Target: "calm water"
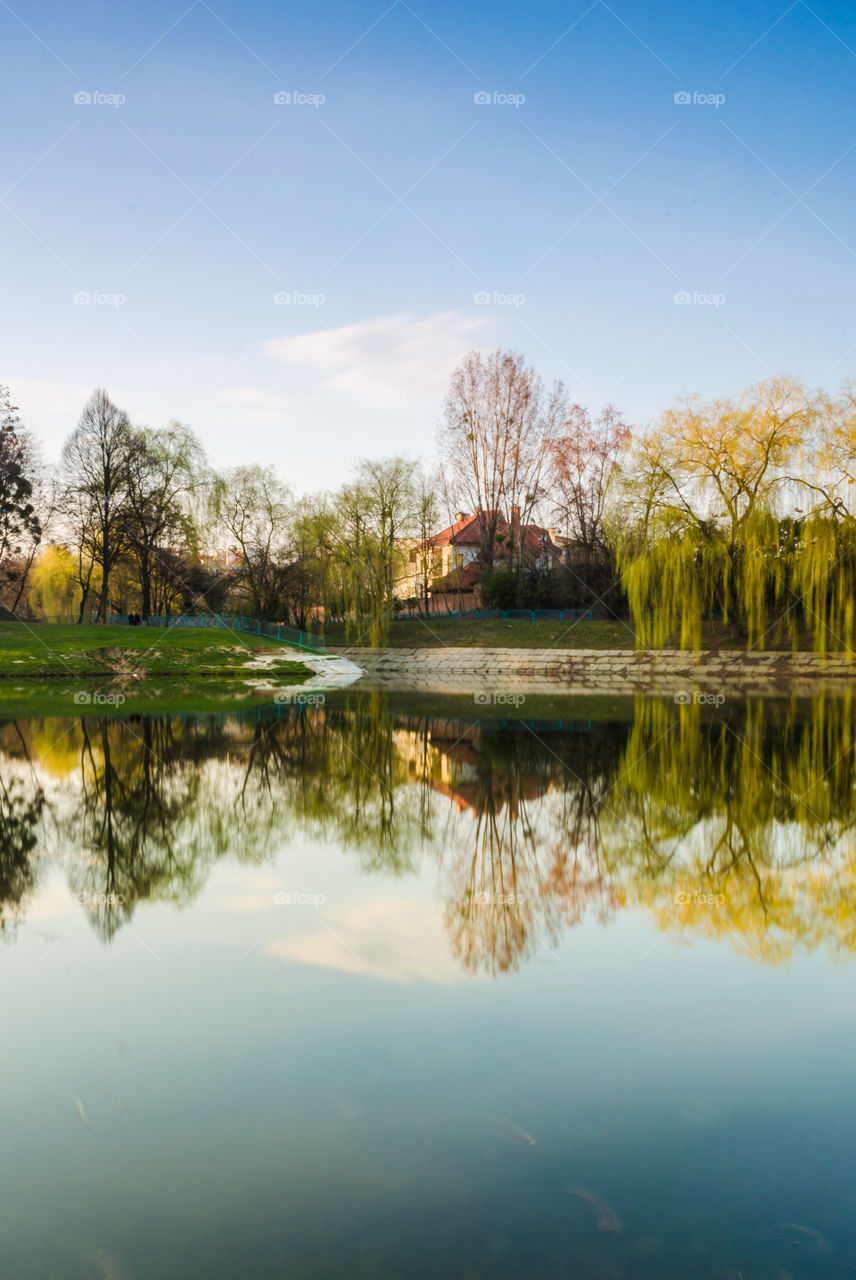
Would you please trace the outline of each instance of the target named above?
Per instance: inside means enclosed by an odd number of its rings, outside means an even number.
[[[0,898],[3,1028],[0,1050],[4,1147],[0,1201],[4,1276],[106,1280],[157,1277],[545,1277],[782,1280],[856,1274],[856,883],[855,706],[847,700],[729,702],[715,711],[651,700],[603,709],[592,703],[520,709],[525,721],[477,721],[484,706],[386,701],[353,693],[311,710],[273,709],[241,717],[17,721],[0,726]]]

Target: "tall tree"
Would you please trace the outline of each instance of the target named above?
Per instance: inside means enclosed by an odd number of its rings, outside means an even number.
[[[619,474],[620,461],[630,442],[631,430],[612,406],[606,406],[595,418],[582,406],[574,405],[566,422],[562,424],[560,435],[550,443],[550,488],[556,516],[565,535],[579,546],[590,561],[606,551],[607,537],[605,523],[608,502]]]
[[[440,504],[437,477],[433,477],[420,470],[417,475],[414,497],[415,543],[410,552],[414,565],[414,576],[418,609],[428,615],[431,611],[430,590],[434,576],[436,538],[441,526]]]
[[[357,620],[364,614],[368,614],[370,644],[376,646],[385,642],[394,605],[396,585],[403,568],[403,540],[414,531],[416,500],[416,464],[399,456],[376,461],[364,460],[358,466],[355,482],[343,487],[337,499],[339,522],[339,554],[347,612]]]
[[[662,645],[677,634],[682,645],[699,647],[703,614],[714,607],[741,629],[750,644],[761,643],[768,625],[770,603],[780,598],[787,582],[778,562],[781,537],[778,494],[812,424],[814,408],[802,385],[796,379],[777,377],[747,389],[739,397],[705,402],[699,397],[686,398],[668,411],[638,443],[626,499],[627,524],[621,556],[623,580],[640,643]]]
[[[282,607],[283,580],[287,564],[288,527],[291,495],[272,467],[253,465],[232,469],[219,479],[216,488],[216,507],[223,530],[234,543],[242,558],[238,577],[247,590],[254,617],[276,618]]]
[[[128,491],[123,532],[139,578],[142,616],[147,620],[152,609],[153,588],[157,592],[158,578],[165,576],[172,580],[177,543],[183,548],[191,531],[187,499],[198,485],[205,484],[205,459],[203,450],[191,429],[177,421],[160,430],[135,432],[128,459]]]
[[[486,572],[492,570],[497,551],[498,528],[501,518],[511,524],[513,516],[521,528],[528,523],[538,502],[544,497],[549,448],[570,415],[565,390],[559,382],[548,389],[534,369],[526,364],[522,356],[511,351],[496,351],[487,356],[471,351],[453,375],[445,403],[440,439],[444,484],[450,509],[467,508],[479,516],[480,557]],[[522,538],[516,550],[519,568],[522,563]]]
[[[291,514],[288,551],[288,563],[283,582],[283,596],[290,622],[301,629],[322,624],[329,619],[337,586],[335,574],[335,547],[337,535],[336,515],[327,494],[300,499]]]
[[[580,607],[609,606],[615,603],[620,590],[617,562],[615,503],[613,499],[621,477],[621,466],[631,440],[631,431],[612,406],[606,406],[594,419],[585,407],[574,405],[560,435],[550,446],[549,485],[554,517],[565,538],[563,564],[554,577],[563,602],[576,604]]]
[[[28,572],[43,533],[43,514],[37,508],[39,466],[33,439],[22,423],[8,387],[0,384],[0,586],[4,598],[13,612],[17,607],[25,588]]]
[[[124,531],[128,507],[129,465],[134,445],[134,436],[126,415],[114,405],[105,391],[98,388],[84,407],[78,425],[67,440],[62,453],[61,468],[65,486],[65,511],[78,552],[86,542],[91,543],[92,560],[100,569],[102,579],[97,619],[105,623],[108,613],[110,575],[124,549]]]

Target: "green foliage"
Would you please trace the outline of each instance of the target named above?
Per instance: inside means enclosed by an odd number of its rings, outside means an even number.
[[[44,618],[55,618],[73,612],[77,590],[77,566],[74,558],[65,547],[50,545],[43,549],[36,560],[31,574],[28,598],[30,607],[37,616]]]
[[[854,593],[856,589],[856,526],[851,518],[846,523],[820,513],[806,521],[795,550],[792,575],[792,591],[799,600],[805,617],[814,634],[816,650],[823,655],[830,650],[852,655],[854,651]]]
[[[485,578],[483,582],[483,590],[485,607],[505,610],[517,608],[518,598],[518,583],[517,576],[507,564],[503,562],[495,567]]]
[[[782,614],[781,603],[787,588],[787,569],[783,567],[781,525],[767,510],[758,510],[741,524],[735,537],[712,522],[693,524],[661,534],[656,529],[649,543],[639,546],[629,541],[621,551],[620,562],[623,583],[640,647],[659,647],[672,643],[696,651],[701,647],[703,622],[714,615],[735,626],[750,648],[764,649],[768,632]],[[787,615],[793,635],[793,611]]]

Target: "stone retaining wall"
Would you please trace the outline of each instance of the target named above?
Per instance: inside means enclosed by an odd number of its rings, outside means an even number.
[[[856,663],[836,654],[824,660],[814,653],[805,653],[710,651],[699,654],[678,650],[596,650],[443,647],[427,649],[381,649],[349,648],[335,651],[363,668],[364,674],[357,687],[441,693],[510,692],[635,694],[650,693],[814,693],[824,686],[841,690],[856,680]]]

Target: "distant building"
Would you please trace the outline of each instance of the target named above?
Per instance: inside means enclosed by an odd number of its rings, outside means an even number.
[[[242,568],[245,562],[245,558],[242,552],[236,548],[225,550],[219,549],[210,554],[204,554],[199,557],[200,563],[205,569],[218,575]]]

